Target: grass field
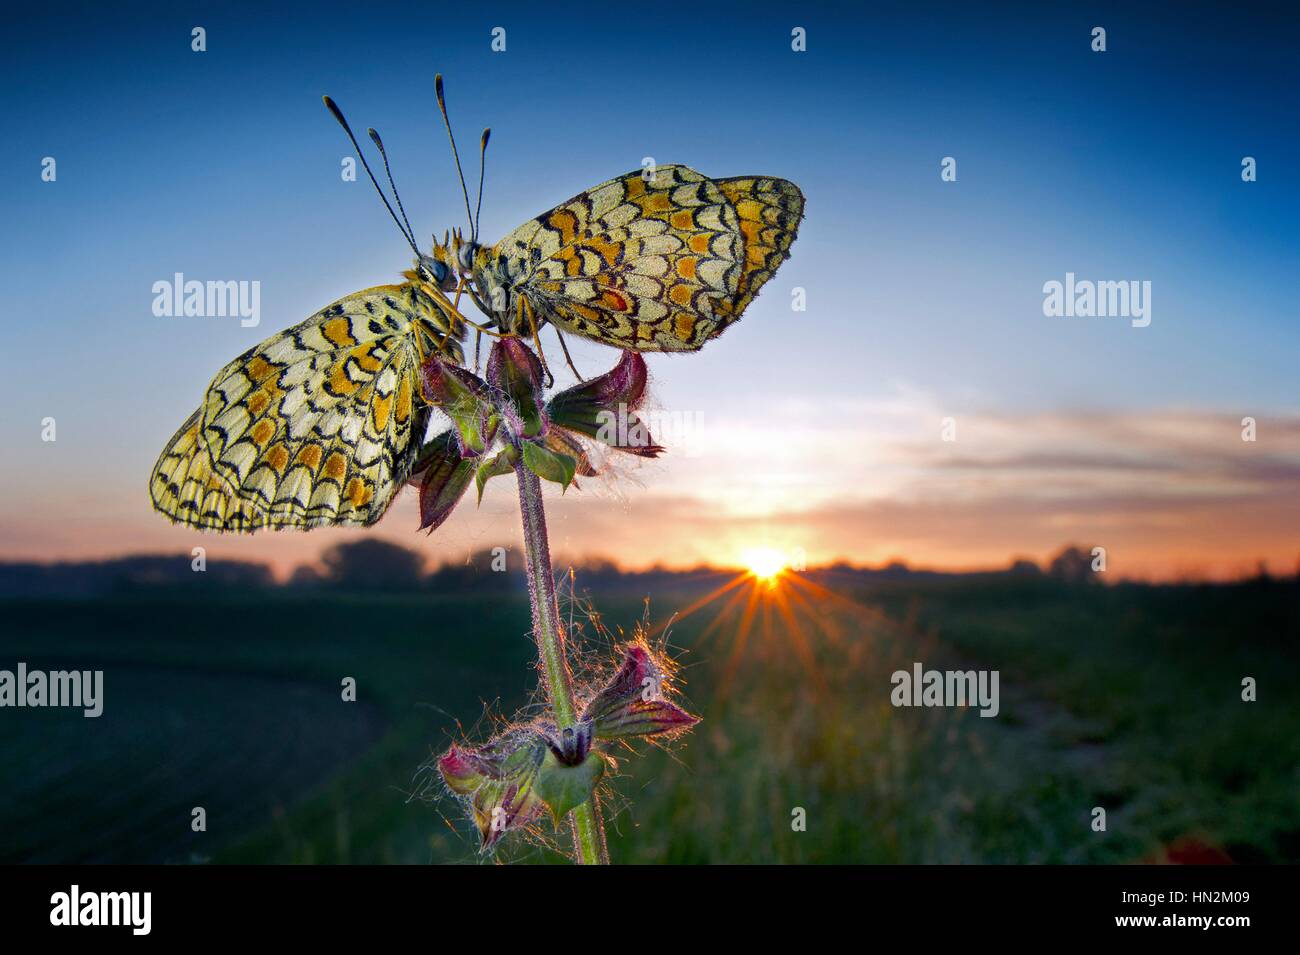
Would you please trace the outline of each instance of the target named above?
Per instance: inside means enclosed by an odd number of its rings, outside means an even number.
[[[757,599],[746,621],[743,606],[716,601],[674,624],[669,642],[681,663],[689,707],[705,719],[682,743],[623,760],[606,800],[612,858],[627,862],[1102,862],[1160,860],[1300,861],[1300,632],[1295,585],[1266,581],[1229,587],[1088,586],[1002,576],[871,584],[827,574],[815,579],[839,596],[782,610],[770,597]],[[482,861],[454,801],[410,799],[422,784],[418,767],[462,732],[488,732],[484,706],[506,715],[527,702],[535,679],[525,596],[297,592],[270,588],[247,595],[145,592],[78,601],[6,600],[0,667],[104,669],[105,715],[87,720],[77,711],[4,710],[0,797],[0,861],[406,863]],[[1001,714],[986,720],[970,709],[901,709],[890,706],[890,673],[915,661],[930,667],[989,667],[1001,671]],[[596,596],[607,624],[628,627],[643,613],[639,598]],[[547,862],[560,858],[550,848],[515,840],[497,858]],[[691,603],[698,589],[654,594],[656,620]],[[1240,701],[1243,676],[1259,680],[1259,701]],[[1092,807],[1107,808],[1107,832],[1091,831]],[[189,829],[194,806],[207,809],[207,832]],[[358,702],[342,702],[340,681],[357,680]],[[806,811],[806,831],[791,831],[795,808]]]

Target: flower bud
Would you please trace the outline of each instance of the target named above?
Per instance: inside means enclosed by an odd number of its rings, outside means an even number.
[[[456,427],[465,457],[482,454],[491,443],[497,426],[497,419],[489,397],[489,390],[483,381],[467,370],[430,355],[421,367],[424,399],[450,416]]]
[[[536,790],[539,772],[546,758],[554,759],[543,740],[535,734],[522,734],[499,740],[481,749],[470,749],[453,746],[438,761],[438,769],[450,790],[466,801],[481,838],[481,849],[491,849],[506,832],[526,826],[540,817],[544,803]]]
[[[634,643],[627,649],[623,664],[609,683],[585,708],[582,719],[592,721],[595,737],[602,739],[617,739],[635,736],[650,736],[688,728],[700,720],[663,698],[665,675],[663,670],[643,646]]]
[[[493,344],[487,364],[486,375],[488,383],[506,398],[510,407],[502,407],[501,411],[508,417],[517,437],[526,438],[538,437],[546,430],[546,422],[543,399],[543,376],[540,361],[528,347],[516,337],[497,339]]]
[[[618,365],[607,373],[556,394],[546,405],[546,414],[552,424],[600,441],[615,449],[645,457],[655,457],[665,449],[654,443],[644,422],[636,412],[643,400],[648,376],[644,359],[636,352],[624,351]]]
[[[431,532],[443,523],[460,500],[474,475],[476,466],[474,458],[463,458],[455,431],[449,430],[429,441],[420,452],[416,467],[423,470],[423,479],[420,485],[419,501],[421,522],[420,529]]]

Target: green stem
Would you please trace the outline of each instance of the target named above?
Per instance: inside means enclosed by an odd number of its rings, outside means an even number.
[[[538,647],[542,680],[559,730],[573,726],[577,720],[570,672],[565,651],[565,635],[561,624],[554,582],[540,481],[537,475],[525,467],[521,455],[515,466],[523,525],[534,634]],[[608,854],[597,800],[594,796],[569,813],[579,863],[586,864],[608,864]]]

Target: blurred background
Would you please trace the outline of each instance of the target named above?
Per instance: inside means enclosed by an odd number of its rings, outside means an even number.
[[[1300,555],[1300,409],[1297,398],[1297,15],[1266,5],[980,11],[944,4],[611,7],[587,18],[529,3],[480,11],[394,3],[377,12],[317,3],[309,16],[242,4],[137,5],[105,12],[55,4],[10,20],[0,101],[15,133],[0,150],[0,268],[11,316],[0,360],[4,493],[0,506],[0,667],[104,669],[106,712],[0,709],[0,861],[420,862],[477,859],[456,806],[432,792],[420,767],[453,738],[482,736],[528,701],[534,681],[514,490],[501,480],[426,540],[409,491],[376,529],[215,538],[172,526],[150,510],[145,485],[155,457],[225,361],[350,291],[394,280],[411,257],[366,181],[340,175],[353,150],[319,102],[329,92],[358,128],[380,128],[418,237],[464,224],[463,203],[431,88],[441,71],[470,179],[479,129],[492,125],[482,232],[488,242],[580,190],[653,161],[686,163],[711,176],[768,173],[799,183],[809,204],[792,256],[735,328],[694,356],[651,356],[653,434],[669,453],[547,500],[558,568],[574,567],[575,652],[582,667],[643,621],[680,661],[691,708],[705,720],[683,743],[627,761],[608,800],[614,858],[639,861],[1295,861],[1300,854],[1297,560]],[[913,664],[1001,671],[1001,715],[889,706],[890,674]],[[1152,282],[1151,322],[1043,315],[1043,285],[1078,279]],[[260,283],[260,319],[155,316],[153,284],[184,278]],[[610,349],[577,342],[574,361],[589,376],[615,363]],[[503,857],[553,861],[545,839],[506,848]],[[208,808],[208,832],[190,832],[190,808]],[[357,679],[358,702],[339,701],[340,679]],[[1108,832],[1090,830],[1092,807],[1108,808]],[[1242,678],[1259,679],[1258,702],[1241,702]],[[790,831],[792,808],[807,810],[807,832]],[[192,548],[202,546],[208,570],[191,572]]]
[[[688,707],[704,721],[681,741],[622,760],[605,801],[613,859],[640,862],[1294,862],[1300,860],[1300,669],[1296,648],[1300,584],[1266,575],[1230,584],[1099,583],[1083,550],[1066,548],[1052,563],[965,574],[837,566],[761,579],[744,570],[623,573],[610,564],[579,565],[561,586],[578,676],[614,659],[613,644],[642,630],[678,662]],[[0,856],[5,861],[403,863],[477,860],[477,835],[424,766],[454,740],[482,740],[532,700],[535,659],[519,552],[506,553],[507,573],[492,572],[490,553],[427,575],[417,552],[364,540],[330,549],[320,570],[276,586],[265,565],[228,564],[194,575],[183,556],[129,559],[105,565],[4,569],[4,667],[103,669],[104,715],[86,720],[79,710],[6,710]],[[998,669],[1000,714],[982,719],[975,708],[893,708],[891,674],[918,662],[930,669]],[[543,822],[535,843],[509,839],[494,858],[554,862],[557,835]],[[1240,700],[1245,675],[1258,680],[1258,702]],[[207,832],[189,830],[194,806],[207,809]],[[341,703],[341,680],[356,679],[356,703]],[[1090,829],[1095,806],[1107,809],[1107,832]],[[806,810],[807,831],[791,831],[794,808]]]

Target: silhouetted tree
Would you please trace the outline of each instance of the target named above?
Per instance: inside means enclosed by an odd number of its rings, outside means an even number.
[[[1071,545],[1064,548],[1053,557],[1048,568],[1049,576],[1068,583],[1082,583],[1096,579],[1092,568],[1093,558],[1091,554],[1091,548],[1085,549],[1076,545]]]
[[[879,575],[882,579],[891,580],[905,579],[912,574],[912,570],[905,561],[898,559],[894,559],[889,562],[879,571]]]
[[[1042,570],[1036,562],[1030,559],[1024,558],[1017,558],[1013,562],[1008,570],[1009,575],[1020,577],[1038,577],[1042,575]]]
[[[323,580],[320,570],[309,564],[303,564],[295,567],[288,580],[288,586],[298,588],[315,588],[322,586]]]
[[[419,588],[424,580],[424,561],[418,553],[405,547],[377,539],[368,538],[350,542],[332,545],[322,555],[321,562],[324,568],[323,581],[327,586],[376,590],[409,590]]]
[[[118,591],[132,591],[157,588],[190,588],[201,589],[226,588],[244,591],[271,586],[274,580],[268,566],[260,563],[209,557],[203,573],[195,571],[191,553],[181,553],[173,555],[135,555],[101,561],[65,562],[48,564],[0,562],[0,596],[40,596],[83,597]]]

